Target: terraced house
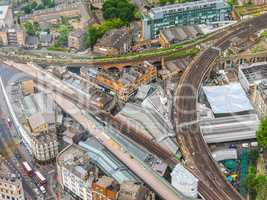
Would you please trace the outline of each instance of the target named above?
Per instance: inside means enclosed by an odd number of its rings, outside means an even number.
[[[201,0],[199,1],[189,2],[181,4],[176,4],[168,5],[160,7],[153,8],[143,17],[143,21],[142,34],[143,39],[150,39],[157,38],[159,35],[161,30],[179,25],[198,24],[206,24],[210,22],[224,21],[229,19],[229,13],[231,9],[229,5],[224,2],[224,0]]]

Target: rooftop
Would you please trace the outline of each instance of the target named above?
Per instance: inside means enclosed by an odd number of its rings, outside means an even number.
[[[191,25],[189,26],[180,26],[167,29],[162,30],[162,32],[166,38],[169,42],[177,42],[185,40],[196,37],[197,36],[203,33],[198,25]]]
[[[42,92],[38,92],[40,93],[35,93],[31,95],[24,97],[23,102],[23,107],[25,114],[26,112],[27,117],[29,117],[34,114],[39,112],[42,113],[54,113],[55,105],[56,107],[55,103],[52,98],[51,98],[46,94]]]
[[[247,64],[241,65],[240,69],[246,78],[250,85],[251,84],[256,84],[260,82],[264,79],[267,79],[267,62],[259,62],[249,65]]]
[[[204,86],[203,89],[209,103],[214,114],[220,114],[235,113],[254,110],[245,92],[239,83],[232,83],[228,85],[212,86]]]
[[[179,9],[189,8],[193,8],[206,5],[213,5],[217,3],[224,3],[224,1],[222,0],[199,0],[201,1],[196,1],[183,3],[167,5],[166,6],[156,7],[151,9],[151,12],[155,14],[164,12],[174,11],[178,12],[181,10]]]
[[[29,123],[32,129],[34,129],[46,123],[48,124],[52,124],[56,123],[55,114],[53,113],[43,113],[37,112],[39,113],[36,113],[32,115],[28,118]]]
[[[97,166],[103,170],[106,174],[110,176],[120,184],[124,181],[139,181],[139,179],[128,170],[128,168],[115,157],[101,144],[93,137],[89,137],[86,141],[83,141],[79,142],[79,146],[80,146],[90,155],[90,159],[92,159],[94,163],[95,162]]]
[[[0,176],[1,180],[0,182],[4,181],[11,182],[15,183],[15,181],[20,180],[20,176],[14,172],[12,172],[12,171],[7,160],[5,160],[1,155],[0,157]]]
[[[124,43],[128,41],[130,37],[131,32],[129,28],[124,28],[126,27],[118,29],[113,29],[110,31],[104,34],[104,36],[100,39],[98,41],[96,45],[94,46],[100,46],[111,47],[115,48],[120,49],[124,46]]]
[[[71,37],[75,37],[80,38],[84,35],[85,31],[81,29],[78,29],[78,30],[71,32],[70,35]]]
[[[94,166],[90,161],[90,154],[83,149],[76,145],[70,145],[58,155],[57,160],[58,164],[66,168],[81,179],[85,179],[88,174],[90,171],[94,171]]]
[[[117,117],[135,127],[138,131],[142,132],[145,136],[151,139],[156,141],[162,146],[170,151],[175,154],[177,153],[178,147],[176,143],[170,137],[174,136],[174,132],[172,128],[168,126],[169,125],[165,123],[164,119],[153,110],[148,108],[144,108],[138,105],[133,104],[131,103],[127,103],[123,109],[121,111],[116,117]]]

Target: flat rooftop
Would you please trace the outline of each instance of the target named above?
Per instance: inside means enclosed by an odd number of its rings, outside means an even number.
[[[183,3],[175,4],[168,5],[154,8],[151,9],[151,12],[155,14],[165,12],[174,11],[178,12],[181,10],[179,9],[189,8],[193,8],[205,5],[212,5],[218,3],[224,3],[224,1],[222,0],[199,0],[201,1],[196,1]]]
[[[214,114],[224,114],[235,113],[254,110],[245,92],[241,86],[240,83],[232,83],[227,85],[213,86],[204,86],[203,89],[208,101]]]
[[[256,137],[256,131],[259,123],[259,119],[255,113],[250,113],[252,114],[238,115],[233,115],[225,117],[220,117],[208,119],[202,119],[200,122],[200,128],[206,142],[209,143],[217,143],[243,140],[252,139]]]

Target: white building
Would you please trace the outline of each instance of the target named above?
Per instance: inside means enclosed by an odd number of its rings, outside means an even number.
[[[198,194],[198,179],[193,175],[185,168],[180,164],[177,164],[175,168],[173,170],[171,174],[171,182],[172,186],[176,188],[177,190],[182,192],[183,194],[184,195],[191,198],[197,198]]]
[[[97,168],[90,162],[90,158],[88,153],[84,150],[75,145],[71,145],[64,149],[57,157],[57,173],[59,178],[59,182],[62,188],[66,191],[79,199],[88,200],[92,200],[92,185],[94,178],[97,174]]]
[[[5,5],[6,6],[0,6],[0,29],[5,28],[11,28],[13,25],[13,17],[12,10],[9,6]]]

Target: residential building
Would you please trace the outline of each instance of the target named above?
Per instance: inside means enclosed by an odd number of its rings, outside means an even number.
[[[20,176],[15,172],[11,171],[9,164],[3,157],[0,157],[0,199],[3,200],[25,200],[24,192],[22,184],[22,180]]]
[[[143,18],[142,36],[144,40],[156,38],[160,35],[160,31],[164,29],[173,27],[179,25],[205,24],[212,22],[224,21],[229,19],[229,14],[231,9],[229,5],[223,0],[202,0],[198,1],[167,5],[165,6],[152,8]]]
[[[113,30],[107,32],[103,37],[98,40],[94,47],[94,52],[105,55],[113,55],[124,54],[128,52],[130,50],[133,39],[132,29],[125,27],[124,28],[118,29],[111,29]]]
[[[27,35],[26,37],[25,46],[26,48],[33,49],[37,49],[39,44],[39,40],[37,36],[35,36]]]
[[[115,75],[111,73],[107,71],[109,70],[96,70],[92,71],[90,68],[86,68],[86,67],[81,68],[81,76],[84,78],[94,82],[101,86],[110,90],[116,94],[121,100],[126,101],[134,94],[141,85],[144,85],[149,83],[157,78],[157,68],[148,62],[146,60],[143,65],[135,66],[132,67],[128,69],[125,69],[121,72],[116,75]]]
[[[0,6],[0,29],[6,28],[10,28],[14,25],[13,16],[12,10],[10,6],[6,5],[2,5],[4,6]]]
[[[80,29],[70,33],[68,39],[68,47],[71,48],[78,50],[80,50],[84,48],[84,41],[85,31]]]
[[[202,34],[204,34],[203,33],[200,27],[196,25],[189,25],[187,26],[182,26],[174,27],[160,31],[160,34],[159,41],[161,45],[161,47],[167,48],[171,46],[173,44],[181,42],[187,40],[192,39]]]
[[[12,45],[16,45],[21,47],[25,46],[26,34],[22,29],[18,28],[13,28],[15,29],[4,29],[0,30],[0,42],[3,46]]]
[[[90,19],[90,17],[88,11],[88,4],[85,2],[81,0],[80,2],[79,0],[72,3],[65,3],[56,5],[56,6],[57,7],[40,10],[35,11],[31,14],[23,15],[25,16],[20,17],[21,22],[23,23],[29,20],[31,20],[39,23],[41,27],[46,28],[50,26],[52,24],[56,24],[60,22],[61,22],[61,17],[80,17],[80,21],[85,25],[87,24]]]

